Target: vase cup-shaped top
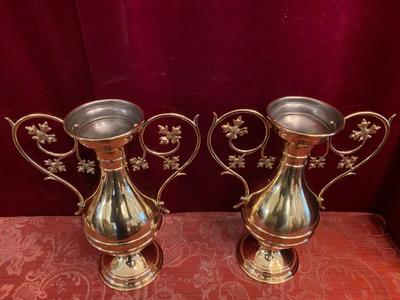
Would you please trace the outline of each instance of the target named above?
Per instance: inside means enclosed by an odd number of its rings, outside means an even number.
[[[267,108],[267,116],[281,138],[285,139],[285,144],[280,165],[276,174],[267,186],[249,195],[246,203],[242,208],[242,216],[249,231],[262,245],[270,249],[286,249],[304,243],[312,236],[319,220],[319,208],[317,197],[308,186],[304,177],[304,170],[307,159],[313,146],[325,142],[327,138],[334,135],[344,127],[344,119],[341,113],[333,107],[325,103],[315,99],[303,97],[285,97],[272,101]]]
[[[143,120],[143,113],[141,109],[132,103],[121,100],[98,100],[79,106],[68,114],[64,121],[64,128],[67,133],[86,147],[95,150],[101,173],[100,182],[94,194],[87,199],[85,207],[82,213],[82,220],[85,233],[88,240],[93,246],[105,253],[113,255],[126,255],[138,252],[152,241],[161,224],[161,213],[155,204],[154,200],[143,195],[132,183],[127,173],[124,146],[131,140],[133,135],[138,131]]]
[[[86,103],[72,110],[64,119],[64,128],[67,133],[75,139],[88,148],[96,150],[101,147],[108,148],[114,148],[123,146],[130,141],[131,137],[138,129],[144,118],[144,114],[140,107],[128,101],[114,99],[106,100],[99,100]]]

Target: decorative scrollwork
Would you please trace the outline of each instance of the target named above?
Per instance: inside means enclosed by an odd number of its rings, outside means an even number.
[[[31,119],[48,119],[59,123],[64,124],[63,120],[57,117],[50,115],[37,113],[27,115],[14,122],[9,118],[5,118],[11,126],[12,132],[12,137],[14,144],[19,152],[29,163],[42,172],[47,175],[44,179],[57,181],[63,184],[73,191],[77,196],[79,200],[78,205],[78,211],[74,214],[79,215],[85,206],[85,200],[81,193],[70,183],[56,174],[56,173],[65,172],[66,168],[62,160],[67,157],[75,153],[78,160],[78,172],[84,172],[94,174],[94,169],[95,163],[92,161],[82,160],[79,154],[79,149],[78,142],[74,139],[74,144],[71,150],[61,153],[53,152],[46,149],[41,145],[57,142],[55,134],[50,133],[51,129],[46,121],[37,125],[27,126],[25,128],[28,134],[32,136],[32,139],[36,141],[36,144],[39,150],[52,158],[44,160],[44,166],[42,166],[31,158],[23,149],[18,139],[18,130],[20,125]]]
[[[326,161],[325,156],[311,156],[308,162],[308,169],[323,168],[325,167]]]
[[[351,139],[355,141],[362,142],[355,150],[350,153],[356,152],[362,148],[367,140],[371,138],[373,134],[375,134],[381,127],[374,124],[370,126],[371,122],[363,118],[361,122],[356,126],[361,130],[353,130],[349,137]],[[329,140],[327,144],[327,149],[324,155],[320,156],[311,156],[308,161],[308,169],[324,168],[326,163],[326,157],[329,152],[330,146]],[[357,156],[348,156],[336,153],[342,157],[337,166],[338,169],[352,169],[358,158]]]
[[[165,157],[164,159],[163,166],[163,170],[178,170],[179,168],[179,163],[180,159],[179,156],[174,156],[170,157]]]
[[[356,141],[360,141],[361,142],[368,139],[372,137],[371,135],[376,133],[381,127],[374,124],[373,125],[369,127],[370,123],[370,122],[365,119],[362,119],[361,123],[357,125],[360,130],[353,130],[350,136],[350,138]]]
[[[340,169],[353,169],[354,167],[354,165],[358,159],[358,157],[356,156],[343,156],[339,163],[338,162],[337,168]]]
[[[139,133],[139,140],[142,150],[142,156],[138,157],[134,157],[129,160],[133,171],[148,169],[149,165],[146,159],[146,155],[149,154],[162,159],[163,161],[163,170],[170,170],[174,171],[164,182],[159,189],[156,198],[156,204],[164,213],[169,213],[169,211],[161,200],[162,193],[167,185],[176,177],[186,175],[183,171],[193,160],[197,153],[200,147],[200,131],[198,125],[198,115],[192,120],[182,115],[174,113],[164,113],[152,117],[142,124]],[[156,120],[164,119],[162,118],[176,118],[181,120],[190,125],[194,130],[196,137],[196,144],[193,152],[186,162],[181,164],[179,155],[172,155],[177,153],[181,146],[182,134],[181,126],[172,126],[170,131],[168,126],[158,125],[158,132],[161,136],[159,139],[161,145],[168,145],[170,144],[175,145],[173,149],[163,152],[155,151],[147,146],[144,141],[144,135],[147,127]]]
[[[78,172],[82,173],[86,173],[93,174],[95,173],[95,163],[94,161],[84,160],[79,160],[77,168]]]
[[[34,125],[30,126],[26,126],[25,128],[28,132],[28,134],[32,136],[32,139],[42,144],[48,143],[49,144],[57,141],[55,134],[48,134],[48,132],[52,129],[48,126],[48,122],[47,121],[41,124],[38,124],[39,129]]]
[[[313,169],[324,168],[326,164],[326,157],[329,153],[329,139],[328,142],[326,144],[326,148],[325,153],[321,156],[310,156],[308,160],[307,161],[307,165],[309,170]]]
[[[260,168],[264,168],[273,169],[274,165],[276,161],[276,157],[272,156],[262,156],[259,160],[257,164],[257,167]]]
[[[173,125],[171,131],[169,130],[168,125],[163,126],[159,125],[158,124],[159,131],[158,133],[162,135],[164,135],[159,138],[160,140],[160,144],[163,144],[168,145],[169,143],[173,144],[177,144],[182,137],[181,134],[182,134],[181,127],[182,126],[176,126],[175,128]]]
[[[56,158],[54,159],[48,159],[44,161],[45,165],[46,165],[48,170],[52,173],[65,172],[66,170],[66,168],[62,161],[61,162],[60,158]]]
[[[129,161],[131,165],[133,171],[138,171],[142,169],[143,170],[150,168],[148,163],[144,157],[134,157],[129,160]]]
[[[221,129],[222,127],[224,133],[226,133],[225,137],[232,139],[237,139],[239,135],[241,137],[249,133],[247,127],[241,127],[244,123],[241,116],[238,116],[237,118],[233,120],[233,125],[229,125],[231,124],[229,122],[224,125],[221,126]]]
[[[241,155],[231,155],[228,157],[229,163],[229,168],[233,169],[238,168],[245,168],[245,158],[243,154]]]
[[[224,170],[221,175],[229,174],[239,179],[244,187],[244,196],[241,197],[241,201],[233,207],[237,208],[246,203],[250,194],[249,187],[245,179],[233,169],[245,168],[246,164],[246,156],[250,155],[258,151],[261,153],[261,157],[257,163],[257,168],[267,168],[272,169],[276,159],[275,157],[265,155],[265,150],[270,134],[270,125],[267,119],[257,111],[248,109],[238,109],[226,113],[219,118],[215,112],[213,115],[213,121],[208,132],[207,139],[207,146],[212,156],[215,160]],[[250,149],[240,149],[234,145],[233,141],[249,133],[248,128],[243,126],[244,122],[241,115],[232,120],[232,124],[229,122],[222,125],[221,126],[222,131],[229,140],[229,148],[236,153],[228,156],[228,164],[224,163],[215,152],[212,145],[212,137],[215,129],[221,122],[227,118],[234,116],[239,114],[248,114],[256,117],[263,122],[265,130],[265,135],[261,143],[255,147]]]
[[[345,121],[355,117],[362,117],[362,116],[374,118],[381,122],[385,131],[382,139],[380,143],[374,151],[361,161],[358,160],[358,157],[353,154],[359,151],[365,144],[381,127],[375,124],[369,125],[372,123],[363,118],[361,123],[357,124],[359,130],[353,130],[349,137],[351,139],[360,143],[356,148],[348,150],[339,150],[333,145],[331,137],[328,141],[327,146],[327,152],[321,157],[324,158],[330,150],[341,158],[337,166],[340,169],[348,169],[336,177],[329,182],[323,187],[318,196],[318,200],[321,208],[324,209],[323,202],[323,195],[329,187],[342,178],[352,175],[357,175],[354,171],[372,159],[381,149],[386,142],[390,132],[391,122],[396,115],[394,114],[388,119],[378,113],[366,111],[361,111],[349,115],[345,117]],[[315,159],[314,161],[312,156],[309,162],[309,169],[317,167]],[[316,167],[310,167],[313,163]]]

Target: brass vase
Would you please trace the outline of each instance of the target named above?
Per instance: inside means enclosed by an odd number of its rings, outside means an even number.
[[[229,174],[238,178],[244,185],[244,195],[235,208],[241,207],[241,214],[245,225],[250,233],[242,237],[237,247],[237,255],[240,266],[248,276],[258,281],[274,284],[285,282],[293,277],[298,268],[299,260],[295,247],[308,241],[314,233],[319,221],[319,210],[322,205],[323,195],[327,189],[338,180],[349,175],[355,175],[354,171],[376,155],[385,143],[388,137],[393,116],[388,119],[374,112],[357,112],[345,117],[335,108],[321,101],[305,97],[283,97],[272,102],[268,105],[266,117],[254,110],[242,109],[231,111],[218,118],[214,112],[214,119],[208,133],[207,142],[210,153],[216,161],[224,170],[223,174]],[[272,127],[285,142],[278,170],[272,180],[264,187],[250,194],[249,185],[237,170],[245,167],[246,156],[261,151],[261,156],[257,164],[259,168],[273,168],[276,158],[266,155],[266,146]],[[329,150],[340,156],[337,167],[346,170],[327,184],[317,196],[307,184],[304,174],[305,168],[314,169],[323,167]],[[264,125],[265,135],[261,144],[251,149],[240,149],[233,142],[249,132],[242,118],[246,113],[259,119]],[[346,119],[364,117],[358,125],[357,129],[352,131],[350,138],[360,144],[352,150],[339,150],[332,145],[332,137],[344,128]],[[222,131],[228,139],[230,148],[235,153],[229,156],[227,163],[220,159],[214,150],[212,141],[215,128],[224,120],[239,114],[231,123],[222,124]],[[362,148],[365,143],[383,126],[384,133],[382,140],[374,152],[361,161],[353,154]],[[312,156],[311,151],[314,146],[326,142],[326,152],[321,156]],[[366,121],[367,116],[377,120],[382,126]]]
[[[161,200],[161,194],[168,183],[177,176],[184,175],[183,170],[194,158],[200,146],[200,135],[196,116],[193,121],[182,115],[172,113],[156,115],[144,122],[143,111],[135,104],[121,100],[98,100],[81,105],[70,112],[63,120],[48,114],[33,114],[25,116],[14,122],[7,118],[12,128],[12,135],[15,146],[24,158],[45,174],[47,179],[59,181],[71,189],[79,198],[79,208],[77,214],[81,214],[83,229],[89,243],[102,253],[99,265],[99,271],[102,279],[110,287],[119,290],[128,290],[140,288],[153,281],[161,268],[163,260],[162,250],[154,239],[161,226],[163,212],[168,212]],[[150,164],[146,161],[146,153],[163,159],[163,169],[172,172],[158,192],[155,200],[137,189],[128,176],[128,165],[124,148],[137,134],[142,150],[142,156],[130,158],[131,167],[133,171],[148,169]],[[20,125],[31,119],[48,119],[63,124],[65,132],[74,139],[73,149],[64,153],[57,153],[46,150],[43,146],[57,141],[56,134],[52,134],[48,122],[24,127],[42,152],[51,157],[44,161],[44,165],[34,161],[24,150],[19,142],[17,133]],[[181,126],[158,126],[160,137],[160,144],[172,146],[171,150],[160,152],[151,149],[145,144],[143,136],[148,125],[157,120],[170,117],[179,119],[192,127],[196,136],[196,141],[193,153],[183,165],[176,154],[180,147],[182,132]],[[73,185],[60,177],[59,173],[66,171],[63,159],[75,153],[78,159],[77,172],[94,174],[95,162],[82,159],[79,153],[79,144],[95,151],[101,174],[98,186],[94,193],[85,199]]]

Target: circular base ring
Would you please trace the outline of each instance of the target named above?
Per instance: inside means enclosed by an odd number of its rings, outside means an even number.
[[[248,276],[258,281],[271,284],[277,284],[285,282],[292,279],[298,268],[299,260],[296,250],[293,248],[278,250],[273,250],[261,247],[257,240],[249,234],[247,234],[241,238],[237,248],[237,254],[240,266]]]
[[[113,256],[106,254],[102,254],[99,264],[99,269],[101,278],[107,286],[113,289],[123,291],[133,290],[141,288],[152,282],[156,277],[161,268],[163,261],[163,255],[161,247],[154,241],[137,253],[125,256]]]

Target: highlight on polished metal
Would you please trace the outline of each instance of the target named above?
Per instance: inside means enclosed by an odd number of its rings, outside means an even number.
[[[161,226],[163,212],[169,212],[161,200],[161,195],[167,184],[177,177],[185,175],[184,170],[193,160],[200,148],[200,133],[196,117],[192,120],[182,115],[174,113],[160,114],[145,120],[141,109],[135,104],[122,100],[96,100],[82,105],[69,112],[64,120],[48,114],[33,114],[27,115],[14,122],[10,118],[6,118],[11,126],[13,142],[20,153],[27,161],[46,175],[45,180],[55,180],[70,188],[78,197],[78,210],[75,214],[80,214],[85,235],[90,244],[103,253],[98,266],[102,280],[110,287],[119,290],[128,290],[140,288],[153,281],[161,268],[163,260],[162,250],[154,239]],[[148,169],[150,164],[146,161],[146,155],[151,155],[162,159],[162,168],[171,174],[161,186],[155,199],[143,193],[132,183],[128,174],[128,165],[124,148],[137,134],[142,151],[141,156],[129,159],[133,172]],[[33,119],[46,119],[63,124],[65,132],[74,139],[73,148],[63,153],[52,152],[44,148],[44,145],[58,142],[47,121],[25,127],[27,135],[33,139],[40,151],[50,157],[41,164],[35,161],[25,152],[18,139],[18,130],[22,124]],[[60,177],[60,173],[68,171],[62,160],[74,154],[78,160],[76,172],[94,174],[96,165],[94,161],[82,159],[79,150],[79,144],[95,151],[101,174],[98,186],[94,193],[86,199],[71,183]],[[173,145],[171,150],[160,152],[150,148],[144,141],[144,134],[149,125],[166,118],[175,118],[189,125],[194,131],[196,138],[193,152],[187,160],[182,163],[178,154],[183,136],[181,126],[158,125],[159,141],[160,145]]]
[[[237,255],[240,266],[247,275],[258,281],[274,284],[282,283],[292,278],[298,269],[299,261],[295,247],[308,241],[314,233],[319,221],[319,209],[323,207],[323,196],[326,190],[338,180],[350,175],[355,175],[354,171],[375,156],[386,142],[394,115],[388,119],[377,113],[365,111],[353,113],[345,117],[335,108],[321,101],[307,97],[291,96],[275,100],[268,105],[266,117],[252,109],[239,109],[231,111],[219,117],[214,112],[214,118],[207,137],[207,146],[214,159],[225,170],[220,174],[229,174],[239,179],[244,187],[244,194],[234,208],[241,207],[241,214],[246,227],[250,233],[242,237],[237,247]],[[281,160],[276,174],[266,186],[257,191],[250,192],[248,183],[236,170],[246,167],[246,156],[260,151],[260,157],[256,167],[272,169],[277,158],[266,154],[266,147],[272,127],[285,142]],[[322,168],[326,165],[325,158],[330,150],[340,157],[336,168],[347,170],[328,183],[317,195],[311,191],[304,176],[304,170]],[[265,132],[263,140],[258,146],[250,149],[240,149],[233,142],[249,133],[242,116],[248,114],[256,117],[264,124]],[[350,138],[360,144],[355,148],[350,150],[339,150],[332,144],[332,137],[344,128],[346,120],[363,117],[356,130],[352,131]],[[232,153],[225,159],[221,159],[213,149],[213,132],[219,125],[228,141]],[[356,154],[374,134],[383,127],[383,138],[375,150],[360,162]],[[311,155],[312,147],[326,142],[326,152],[321,156]],[[231,122],[220,125],[227,118],[233,118]],[[378,125],[367,119],[379,122]]]

